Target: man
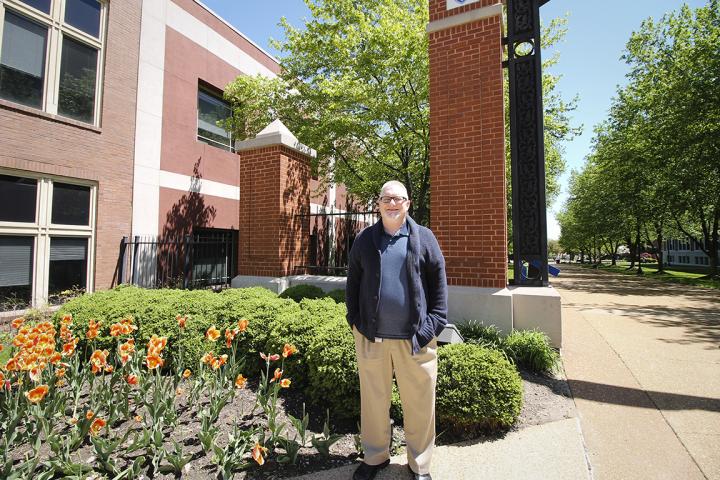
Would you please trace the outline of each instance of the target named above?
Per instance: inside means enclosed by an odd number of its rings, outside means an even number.
[[[350,252],[346,291],[347,319],[354,333],[361,392],[361,436],[365,459],[354,473],[353,480],[372,480],[379,470],[388,465],[391,434],[389,413],[393,373],[397,381],[403,408],[408,466],[416,480],[432,480],[429,471],[435,436],[435,391],[437,368],[437,336],[447,323],[447,285],[444,259],[435,236],[428,228],[419,225],[407,214],[410,204],[405,186],[396,180],[383,184],[378,204],[382,220],[359,233]]]

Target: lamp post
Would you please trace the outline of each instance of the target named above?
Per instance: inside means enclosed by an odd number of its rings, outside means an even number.
[[[545,173],[540,24],[539,8],[549,0],[507,0],[507,36],[502,41],[507,47],[508,60],[503,65],[508,68],[509,87],[512,194],[512,206],[514,281],[515,285],[534,286],[548,286],[546,201],[545,192]]]

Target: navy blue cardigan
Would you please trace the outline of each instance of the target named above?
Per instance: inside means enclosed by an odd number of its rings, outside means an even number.
[[[414,355],[441,332],[447,323],[447,284],[445,268],[445,261],[437,241],[431,230],[418,224],[408,216],[407,220],[409,235],[407,260],[408,284],[411,297],[411,315],[413,332],[412,345]],[[375,224],[366,228],[359,233],[355,240],[349,255],[346,289],[347,320],[351,327],[355,326],[359,332],[372,341],[375,337],[381,277],[380,270],[380,248],[383,229],[382,219]]]

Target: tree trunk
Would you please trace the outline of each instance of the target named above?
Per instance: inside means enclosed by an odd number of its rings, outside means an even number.
[[[657,239],[658,247],[657,257],[658,269],[657,273],[661,274],[665,273],[664,268],[663,242],[662,224],[655,223]]]
[[[637,257],[638,267],[636,274],[639,275],[643,275],[644,273],[642,268],[642,264],[640,256],[641,252],[640,251],[641,232],[640,223],[638,220],[636,230],[636,253]]]

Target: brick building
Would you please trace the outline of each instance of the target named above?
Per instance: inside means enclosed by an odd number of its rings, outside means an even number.
[[[249,192],[267,192],[281,184],[280,170],[270,177],[235,151],[235,139],[217,123],[230,113],[221,90],[240,74],[276,76],[280,67],[276,60],[197,0],[110,1],[78,0],[0,0],[0,265],[0,302],[41,305],[72,286],[88,291],[108,288],[133,276],[137,283],[151,285],[168,265],[163,263],[163,247],[144,245],[130,253],[136,260],[131,273],[120,259],[122,237],[182,239],[188,237],[221,239],[230,245],[222,262],[223,274],[232,278],[244,267],[237,261],[240,238],[247,254],[265,246],[255,233],[261,219],[250,219],[242,210],[241,186]],[[303,185],[302,213],[308,214],[330,209],[341,210],[346,201],[342,187],[320,189],[305,160],[296,182]],[[311,260],[308,248],[314,239],[326,236],[322,228],[309,229],[309,218],[305,217],[306,253],[283,266],[283,273]],[[274,206],[279,210],[286,199],[276,196]],[[286,238],[283,248],[298,249]],[[279,153],[292,156],[292,147]],[[199,258],[193,268],[199,268],[204,260]]]

